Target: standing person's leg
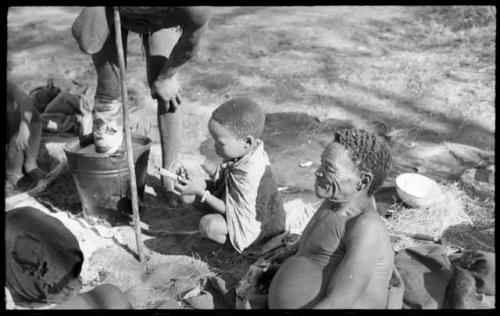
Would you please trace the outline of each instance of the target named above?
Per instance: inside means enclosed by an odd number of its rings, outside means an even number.
[[[122,104],[121,99],[120,71],[119,66],[117,50],[115,40],[115,31],[112,21],[112,15],[108,14],[108,18],[110,33],[102,48],[99,52],[92,55],[92,59],[97,73],[97,85],[93,110],[93,125],[94,141],[96,146],[96,150],[100,152],[112,152],[115,147],[121,145],[123,125],[121,111]],[[125,63],[126,65],[127,51],[127,43],[128,31],[122,28],[122,39]],[[115,130],[114,134],[106,133],[110,130]],[[113,134],[117,136],[115,141]]]
[[[42,129],[42,120],[38,117],[35,119],[33,119],[30,125],[30,133],[29,146],[25,149],[24,154],[24,171],[31,177],[36,180],[40,179],[46,175],[47,173],[38,168],[37,161],[40,146]]]
[[[162,100],[158,100],[157,113],[161,144],[162,154],[162,167],[173,172],[172,167],[177,160],[180,152],[181,142],[180,144],[182,129],[182,120],[181,111],[171,112],[167,112],[167,106]],[[159,73],[167,61],[173,48],[177,42],[180,35],[179,29],[174,28],[160,30],[150,35],[143,35],[143,42],[146,53],[147,71],[148,82],[150,86],[157,77]],[[174,192],[174,182],[166,177],[162,177],[162,184],[165,191],[166,189],[166,197],[170,202],[175,203],[177,196]]]
[[[24,159],[24,154],[22,150],[18,150],[15,143],[15,136],[19,128],[20,121],[21,119],[19,111],[6,111],[7,115],[7,128],[6,161],[6,180],[15,188],[17,183],[23,176],[22,170]]]

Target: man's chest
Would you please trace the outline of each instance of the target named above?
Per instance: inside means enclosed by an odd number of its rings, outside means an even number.
[[[345,231],[345,220],[342,215],[338,215],[332,212],[326,212],[321,214],[310,222],[306,228],[301,238],[299,249],[299,253],[324,256],[329,256],[336,252],[344,252],[343,240]]]

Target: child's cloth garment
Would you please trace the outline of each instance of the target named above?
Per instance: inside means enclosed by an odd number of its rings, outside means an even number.
[[[275,189],[268,187],[266,191],[272,190],[277,192],[265,192],[265,196],[268,201],[258,200],[258,193],[263,191],[262,180],[272,178],[270,171],[270,163],[262,141],[258,140],[255,150],[236,161],[226,161],[217,168],[214,178],[216,191],[212,193],[224,201],[226,206],[226,218],[229,234],[229,239],[236,250],[241,253],[246,248],[258,239],[262,239],[261,232],[272,225],[265,225],[271,222],[273,227],[268,230],[283,231],[285,226],[285,218],[283,208],[277,190],[276,184],[265,180],[267,188],[271,183]]]

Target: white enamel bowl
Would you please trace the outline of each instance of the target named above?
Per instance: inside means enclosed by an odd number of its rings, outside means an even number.
[[[442,193],[439,184],[433,180],[420,174],[414,173],[405,173],[396,177],[395,181],[396,185],[396,190],[400,198],[408,205],[414,207],[425,207],[435,202],[440,198]]]

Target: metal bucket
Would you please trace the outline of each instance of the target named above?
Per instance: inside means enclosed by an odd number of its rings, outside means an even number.
[[[111,217],[117,216],[117,212],[132,213],[128,166],[125,151],[117,155],[100,154],[93,151],[83,152],[78,140],[65,145],[64,149],[79,195],[82,207],[84,217],[91,220],[107,220]],[[151,143],[151,139],[147,137],[139,135],[132,135],[133,151],[138,195],[139,199],[143,199],[147,172],[147,168]]]

